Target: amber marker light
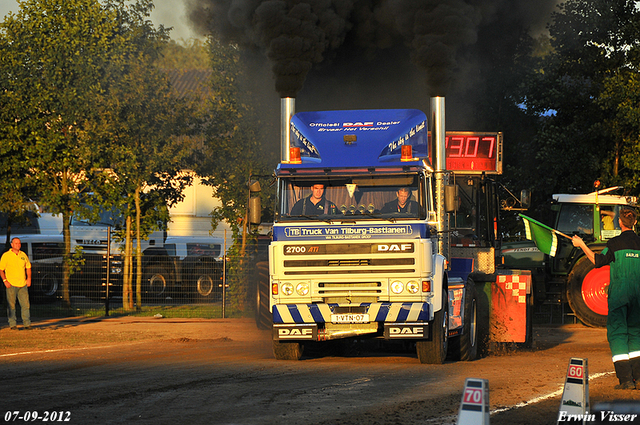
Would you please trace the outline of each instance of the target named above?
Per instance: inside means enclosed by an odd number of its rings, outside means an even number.
[[[291,147],[290,150],[290,161],[288,161],[292,164],[301,164],[301,155],[300,148],[298,147]]]
[[[425,281],[422,281],[422,292],[431,292],[431,281],[427,280],[423,280]]]
[[[412,161],[413,159],[412,150],[412,146],[410,145],[402,145],[401,148],[401,161]]]

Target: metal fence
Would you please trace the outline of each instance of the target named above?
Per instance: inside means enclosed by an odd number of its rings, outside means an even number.
[[[143,256],[142,269],[142,281],[140,287],[141,303],[137,306],[136,266],[132,273],[132,286],[127,295],[134,303],[124,305],[123,282],[124,271],[123,260],[120,256],[84,255],[82,264],[70,276],[68,285],[64,285],[62,261],[62,255],[58,247],[50,247],[46,250],[35,250],[32,254],[32,284],[29,291],[33,315],[56,316],[63,314],[88,315],[112,315],[127,311],[132,307],[139,311],[143,309],[161,314],[167,314],[170,309],[181,309],[181,316],[210,317],[225,317],[225,302],[229,297],[224,262],[219,259],[207,256],[189,256],[181,258],[176,256],[161,255]]]

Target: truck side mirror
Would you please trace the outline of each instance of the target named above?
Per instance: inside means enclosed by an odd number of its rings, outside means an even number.
[[[261,223],[261,216],[262,214],[260,193],[261,189],[259,181],[251,181],[248,183],[249,191],[249,223],[252,224],[256,224],[256,225]]]
[[[520,201],[522,208],[527,209],[531,208],[530,207],[531,199],[531,194],[530,190],[524,188],[521,192]]]
[[[444,201],[445,205],[445,212],[449,213],[457,211],[458,207],[458,185],[445,185],[445,197]]]

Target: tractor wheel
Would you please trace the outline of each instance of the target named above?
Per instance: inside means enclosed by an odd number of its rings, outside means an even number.
[[[596,327],[602,327],[606,326],[608,311],[608,304],[609,266],[599,268],[595,268],[593,264],[588,258],[584,257],[577,262],[569,275],[566,289],[568,302],[576,317],[587,326]]]

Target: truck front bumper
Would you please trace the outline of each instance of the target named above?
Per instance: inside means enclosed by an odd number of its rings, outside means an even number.
[[[429,337],[429,323],[431,311],[430,303],[401,303],[383,302],[381,303],[365,303],[347,307],[336,304],[290,304],[273,306],[273,339],[281,341],[319,341],[362,336],[382,336],[386,339],[424,339]]]

